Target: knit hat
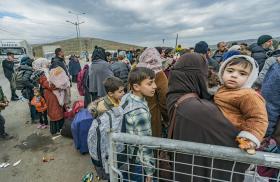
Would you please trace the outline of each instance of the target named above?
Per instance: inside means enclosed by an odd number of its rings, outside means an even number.
[[[259,45],[261,45],[268,41],[272,39],[272,36],[268,35],[262,35],[258,38],[257,43]]]
[[[197,43],[196,43],[195,47],[194,52],[204,54],[206,54],[208,50],[208,45],[205,41],[201,41]]]
[[[245,55],[235,55],[230,57],[222,63],[221,67],[220,67],[218,75],[221,83],[223,84],[224,83],[222,77],[225,68],[229,61],[236,58],[243,58],[250,62],[253,68],[252,67],[252,71],[249,76],[247,80],[243,86],[240,88],[251,88],[253,84],[258,77],[258,75],[259,67],[257,63],[252,57]]]
[[[229,51],[223,54],[222,57],[222,61],[224,61],[231,57],[232,56],[236,55],[240,55],[240,51],[236,50],[233,50]]]

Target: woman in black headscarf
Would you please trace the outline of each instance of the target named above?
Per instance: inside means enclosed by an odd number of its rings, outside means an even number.
[[[106,92],[103,83],[104,80],[109,77],[114,76],[109,63],[107,61],[106,52],[105,54],[105,49],[96,46],[93,52],[92,57],[92,63],[90,66],[88,76],[88,86],[91,97],[90,101],[93,101],[100,97],[102,97],[106,95]]]
[[[178,140],[217,145],[232,147],[237,147],[235,140],[238,130],[227,120],[216,106],[212,102],[208,101],[211,98],[207,91],[206,81],[207,77],[207,64],[205,58],[198,54],[194,53],[192,54],[184,54],[176,63],[170,73],[167,97],[167,107],[170,120],[172,120],[173,113],[175,115],[174,122],[174,129],[169,133],[169,137]],[[214,167],[219,169],[232,170],[233,162],[218,160],[214,160]],[[212,176],[216,179],[230,181],[230,173],[214,170]],[[193,173],[195,175],[206,177],[210,177],[210,169],[195,167]],[[211,167],[211,159],[199,157],[195,157],[195,164],[203,166]],[[175,168],[176,172],[191,174],[191,166],[180,164],[176,164]],[[191,164],[192,160],[191,156],[180,154],[176,154],[176,161],[183,163],[187,163]],[[190,176],[177,173],[175,175],[176,181],[190,181]],[[193,93],[193,96],[185,100],[175,109],[175,105],[178,100],[188,93]],[[239,164],[235,166],[235,171],[240,171],[244,172],[248,166]],[[239,175],[234,175],[233,181],[243,181],[243,176]],[[210,180],[197,177],[193,177],[193,181],[201,182]]]

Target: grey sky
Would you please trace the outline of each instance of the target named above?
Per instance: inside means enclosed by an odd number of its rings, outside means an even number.
[[[255,38],[263,34],[269,34],[273,36],[279,36],[280,24],[279,19],[280,5],[278,0],[254,0],[250,1],[238,0],[213,1],[203,0],[190,1],[178,0],[87,0],[81,1],[67,0],[39,0],[35,1],[29,0],[2,0],[0,3],[0,39],[7,39],[11,38],[26,39],[33,43],[40,43],[76,37],[75,26],[65,22],[67,20],[76,21],[75,16],[68,13],[69,10],[79,12],[85,12],[86,14],[80,17],[80,21],[86,21],[80,27],[82,37],[92,37],[145,46],[153,46],[162,45],[162,39],[165,38],[165,46],[174,46],[175,42],[176,33],[179,33],[179,43],[185,47],[192,46],[196,42],[202,40],[206,41],[210,44],[214,44],[222,40],[237,40]]]

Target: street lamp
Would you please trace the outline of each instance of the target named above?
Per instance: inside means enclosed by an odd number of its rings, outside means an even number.
[[[76,15],[77,22],[78,26],[77,24],[78,35],[80,38],[80,29],[79,24],[81,24],[79,21],[79,15],[83,15],[87,13],[81,12],[83,13],[78,13],[70,11],[68,11],[69,14],[73,14]],[[82,23],[84,23],[83,21]]]
[[[82,21],[84,22],[81,22],[77,23],[79,22],[74,22],[67,20],[66,21],[67,23],[71,23],[71,24],[75,25],[76,29],[77,37],[78,40],[79,36],[79,25],[86,22]]]

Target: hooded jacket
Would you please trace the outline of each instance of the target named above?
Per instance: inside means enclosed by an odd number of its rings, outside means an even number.
[[[18,69],[18,72],[23,72],[22,83],[23,83],[25,87],[32,88],[36,85],[32,84],[34,83],[31,79],[31,75],[33,74],[33,70],[31,66],[27,64],[23,65],[20,65]]]
[[[265,49],[261,46],[260,46],[255,43],[256,44],[252,44],[249,48],[251,49],[252,55],[251,55],[257,62],[259,66],[259,71],[261,71],[264,65],[266,59],[269,57],[267,53],[271,50],[269,49]]]
[[[244,85],[240,88],[234,89],[230,89],[223,86],[218,90],[214,98],[214,101],[227,119],[240,131],[241,131],[238,136],[243,137],[249,139],[259,146],[262,141],[266,131],[268,125],[268,121],[267,114],[265,106],[265,100],[258,93],[254,91],[251,87],[258,75],[258,66],[254,59],[249,56],[241,55],[235,55],[226,60],[221,66],[219,73],[219,77],[222,84],[223,84],[222,76],[228,62],[235,58],[244,58],[250,62],[253,67],[252,71]]]

